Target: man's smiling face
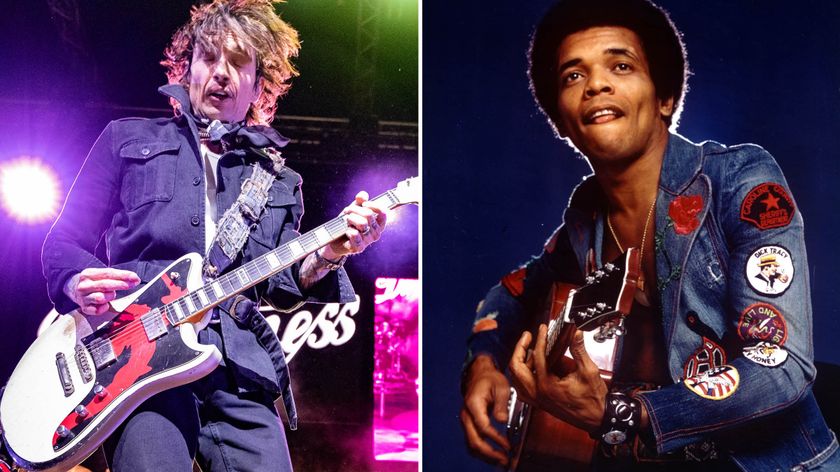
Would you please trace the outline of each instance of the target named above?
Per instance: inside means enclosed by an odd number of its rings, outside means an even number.
[[[648,62],[639,38],[633,31],[622,27],[594,27],[568,35],[557,49],[558,79],[559,90],[557,104],[561,121],[559,125],[563,135],[569,138],[585,156],[603,162],[615,162],[641,156],[659,139],[667,134],[667,125],[661,117],[673,113],[673,99],[662,100],[657,97],[655,87],[650,75]]]

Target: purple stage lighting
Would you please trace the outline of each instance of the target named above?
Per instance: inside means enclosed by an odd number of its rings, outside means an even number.
[[[58,212],[61,197],[60,184],[57,175],[53,169],[38,158],[27,156],[22,156],[16,159],[3,163],[0,167],[0,196],[2,196],[2,206],[11,217],[25,224],[37,224],[51,221],[55,218]]]

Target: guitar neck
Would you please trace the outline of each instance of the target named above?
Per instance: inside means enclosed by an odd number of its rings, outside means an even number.
[[[253,260],[182,296],[162,308],[170,323],[175,325],[188,321],[192,321],[193,317],[254,286],[291,266],[322,247],[344,236],[349,225],[345,216],[339,216]],[[390,210],[406,204],[398,199],[392,189],[369,201]]]

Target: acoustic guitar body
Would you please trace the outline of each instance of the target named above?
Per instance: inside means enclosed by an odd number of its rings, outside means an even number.
[[[612,377],[616,348],[615,334],[619,336],[624,322],[617,322],[629,313],[639,274],[639,256],[636,248],[630,248],[627,253],[597,272],[597,280],[587,278],[587,286],[581,287],[555,282],[548,299],[543,321],[549,320],[547,351],[547,365],[552,372],[562,378],[576,368],[568,349],[578,328],[584,331],[584,343],[588,354],[599,368],[601,376],[609,383]],[[507,435],[512,448],[508,470],[517,472],[544,471],[584,472],[589,470],[599,444],[588,433],[542,410],[518,400],[516,392],[511,389]],[[612,334],[604,337],[604,332],[611,330]]]

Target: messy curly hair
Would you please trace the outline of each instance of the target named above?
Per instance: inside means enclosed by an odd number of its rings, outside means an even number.
[[[278,16],[273,5],[284,0],[213,0],[212,2],[194,6],[191,10],[190,20],[175,32],[164,52],[165,59],[160,63],[165,67],[169,83],[188,87],[190,79],[190,65],[193,53],[196,47],[209,52],[217,52],[226,35],[231,34],[245,45],[255,51],[256,59],[257,83],[262,83],[262,93],[252,105],[247,114],[247,124],[267,124],[272,121],[277,107],[277,102],[290,88],[289,79],[299,74],[289,59],[298,55],[300,44],[297,31]],[[175,113],[180,113],[174,102]]]

